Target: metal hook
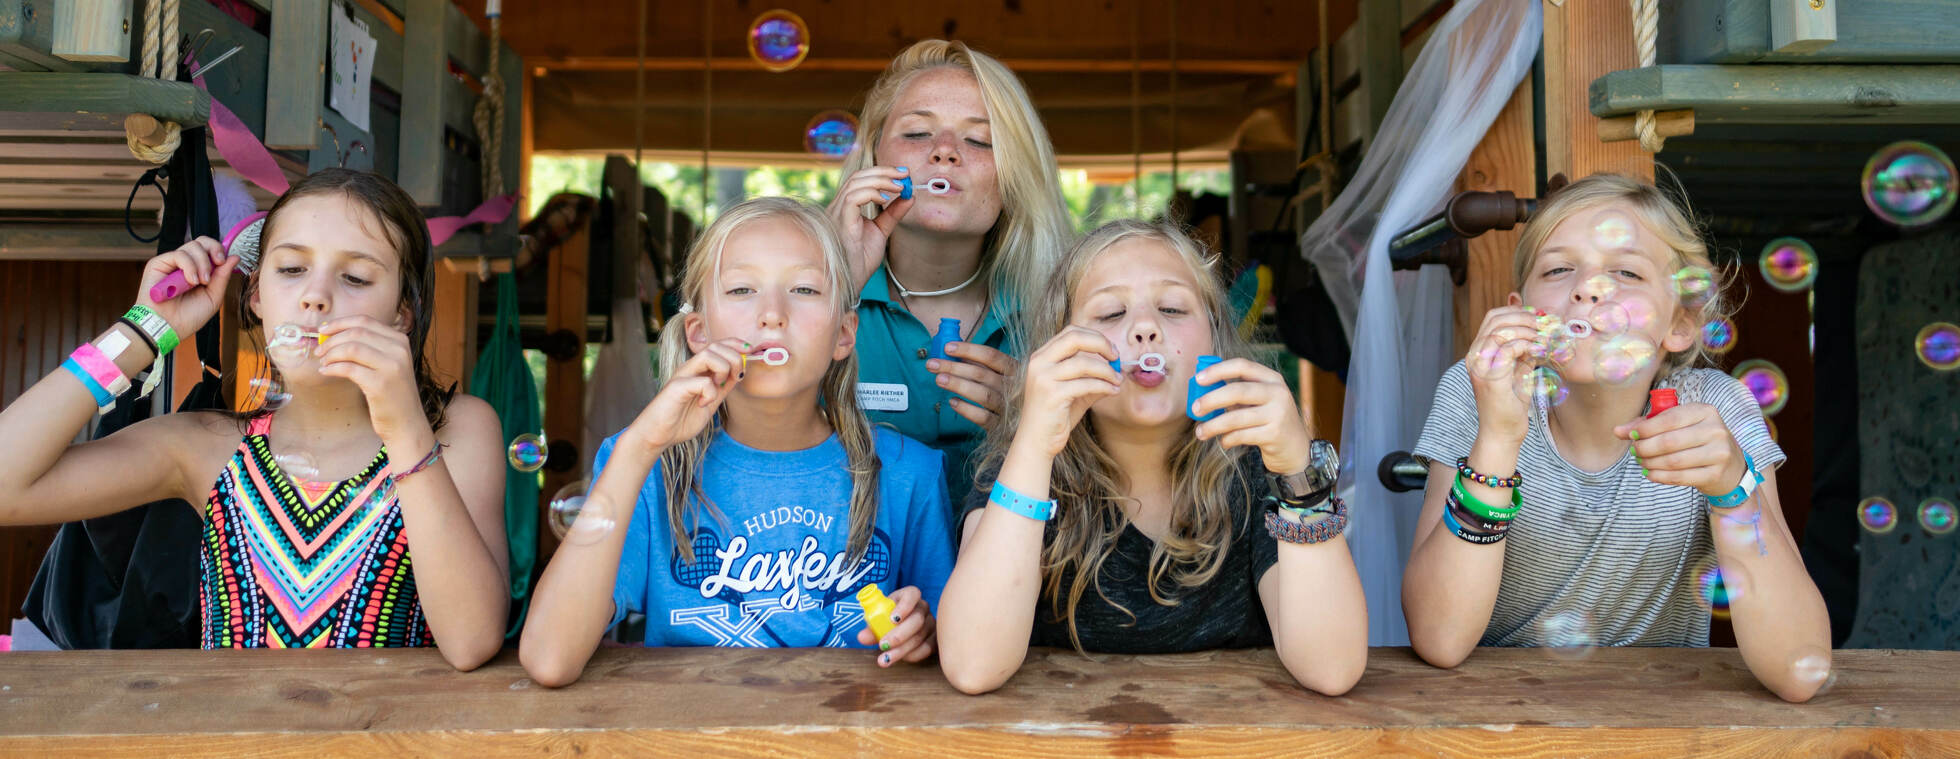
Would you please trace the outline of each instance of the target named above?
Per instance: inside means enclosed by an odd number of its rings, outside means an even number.
[[[210,70],[242,50],[242,45],[238,45],[221,54],[209,63],[197,67],[193,79],[202,78],[208,74]],[[192,61],[193,66],[196,61]]]
[[[180,39],[180,50],[183,55],[179,60],[180,64],[191,62],[201,55],[204,47],[215,37],[215,30],[206,27],[194,36],[186,36]]]

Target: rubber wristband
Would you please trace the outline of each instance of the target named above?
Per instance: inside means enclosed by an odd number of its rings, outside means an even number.
[[[1446,509],[1454,518],[1459,525],[1465,526],[1478,533],[1499,533],[1507,531],[1511,525],[1511,520],[1488,520],[1466,508],[1455,493],[1451,492],[1446,497]]]
[[[1008,511],[1033,520],[1046,522],[1051,518],[1055,509],[1055,502],[1051,500],[1037,500],[1019,493],[996,481],[989,497],[989,502]]]
[[[1480,535],[1466,530],[1462,525],[1458,524],[1449,511],[1445,510],[1443,515],[1445,526],[1453,532],[1457,537],[1469,543],[1487,545],[1501,541],[1505,536],[1504,532],[1490,535]]]
[[[1750,455],[1745,454],[1745,470],[1737,487],[1723,496],[1707,497],[1710,508],[1725,509],[1739,506],[1748,501],[1756,489],[1765,479],[1756,468]]]
[[[130,330],[136,333],[152,352],[153,357],[161,354],[154,338],[150,335],[137,323],[128,316],[118,318],[117,323],[128,326]]]
[[[1460,474],[1452,485],[1452,492],[1457,495],[1467,509],[1473,513],[1492,521],[1512,520],[1522,508],[1521,493],[1516,489],[1512,489],[1512,505],[1508,507],[1493,507],[1483,502],[1470,493],[1463,483]]]
[[[174,351],[179,344],[179,338],[168,321],[144,305],[136,304],[131,307],[124,317],[129,320],[141,331],[147,334],[156,345],[159,357]]]
[[[112,406],[116,398],[108,390],[71,357],[63,362],[61,368],[68,371],[80,381],[92,396],[99,408]]]

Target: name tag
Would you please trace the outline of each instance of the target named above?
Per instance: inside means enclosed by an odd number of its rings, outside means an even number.
[[[859,382],[857,386],[857,396],[860,407],[867,411],[886,411],[903,412],[909,408],[909,387],[903,384],[887,383],[875,383]]]

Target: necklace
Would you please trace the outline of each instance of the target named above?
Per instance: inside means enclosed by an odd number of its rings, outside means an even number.
[[[931,291],[917,291],[909,289],[898,280],[893,269],[889,265],[885,267],[887,275],[898,290],[901,298],[920,297],[933,297],[947,295],[963,290],[977,281],[981,273],[981,268],[977,268],[969,279],[953,287]]]

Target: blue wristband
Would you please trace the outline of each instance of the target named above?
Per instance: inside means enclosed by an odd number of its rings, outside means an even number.
[[[1047,521],[1052,517],[1055,507],[1055,502],[1051,500],[1037,500],[1018,493],[997,481],[994,485],[989,498],[990,503],[1021,516],[1038,521]]]
[[[69,358],[60,366],[76,377],[93,396],[99,408],[112,405],[116,398],[73,359]]]
[[[1742,505],[1752,496],[1757,486],[1766,480],[1755,467],[1751,456],[1745,453],[1745,462],[1746,470],[1737,487],[1723,496],[1707,496],[1709,506],[1719,509],[1731,508]]]

